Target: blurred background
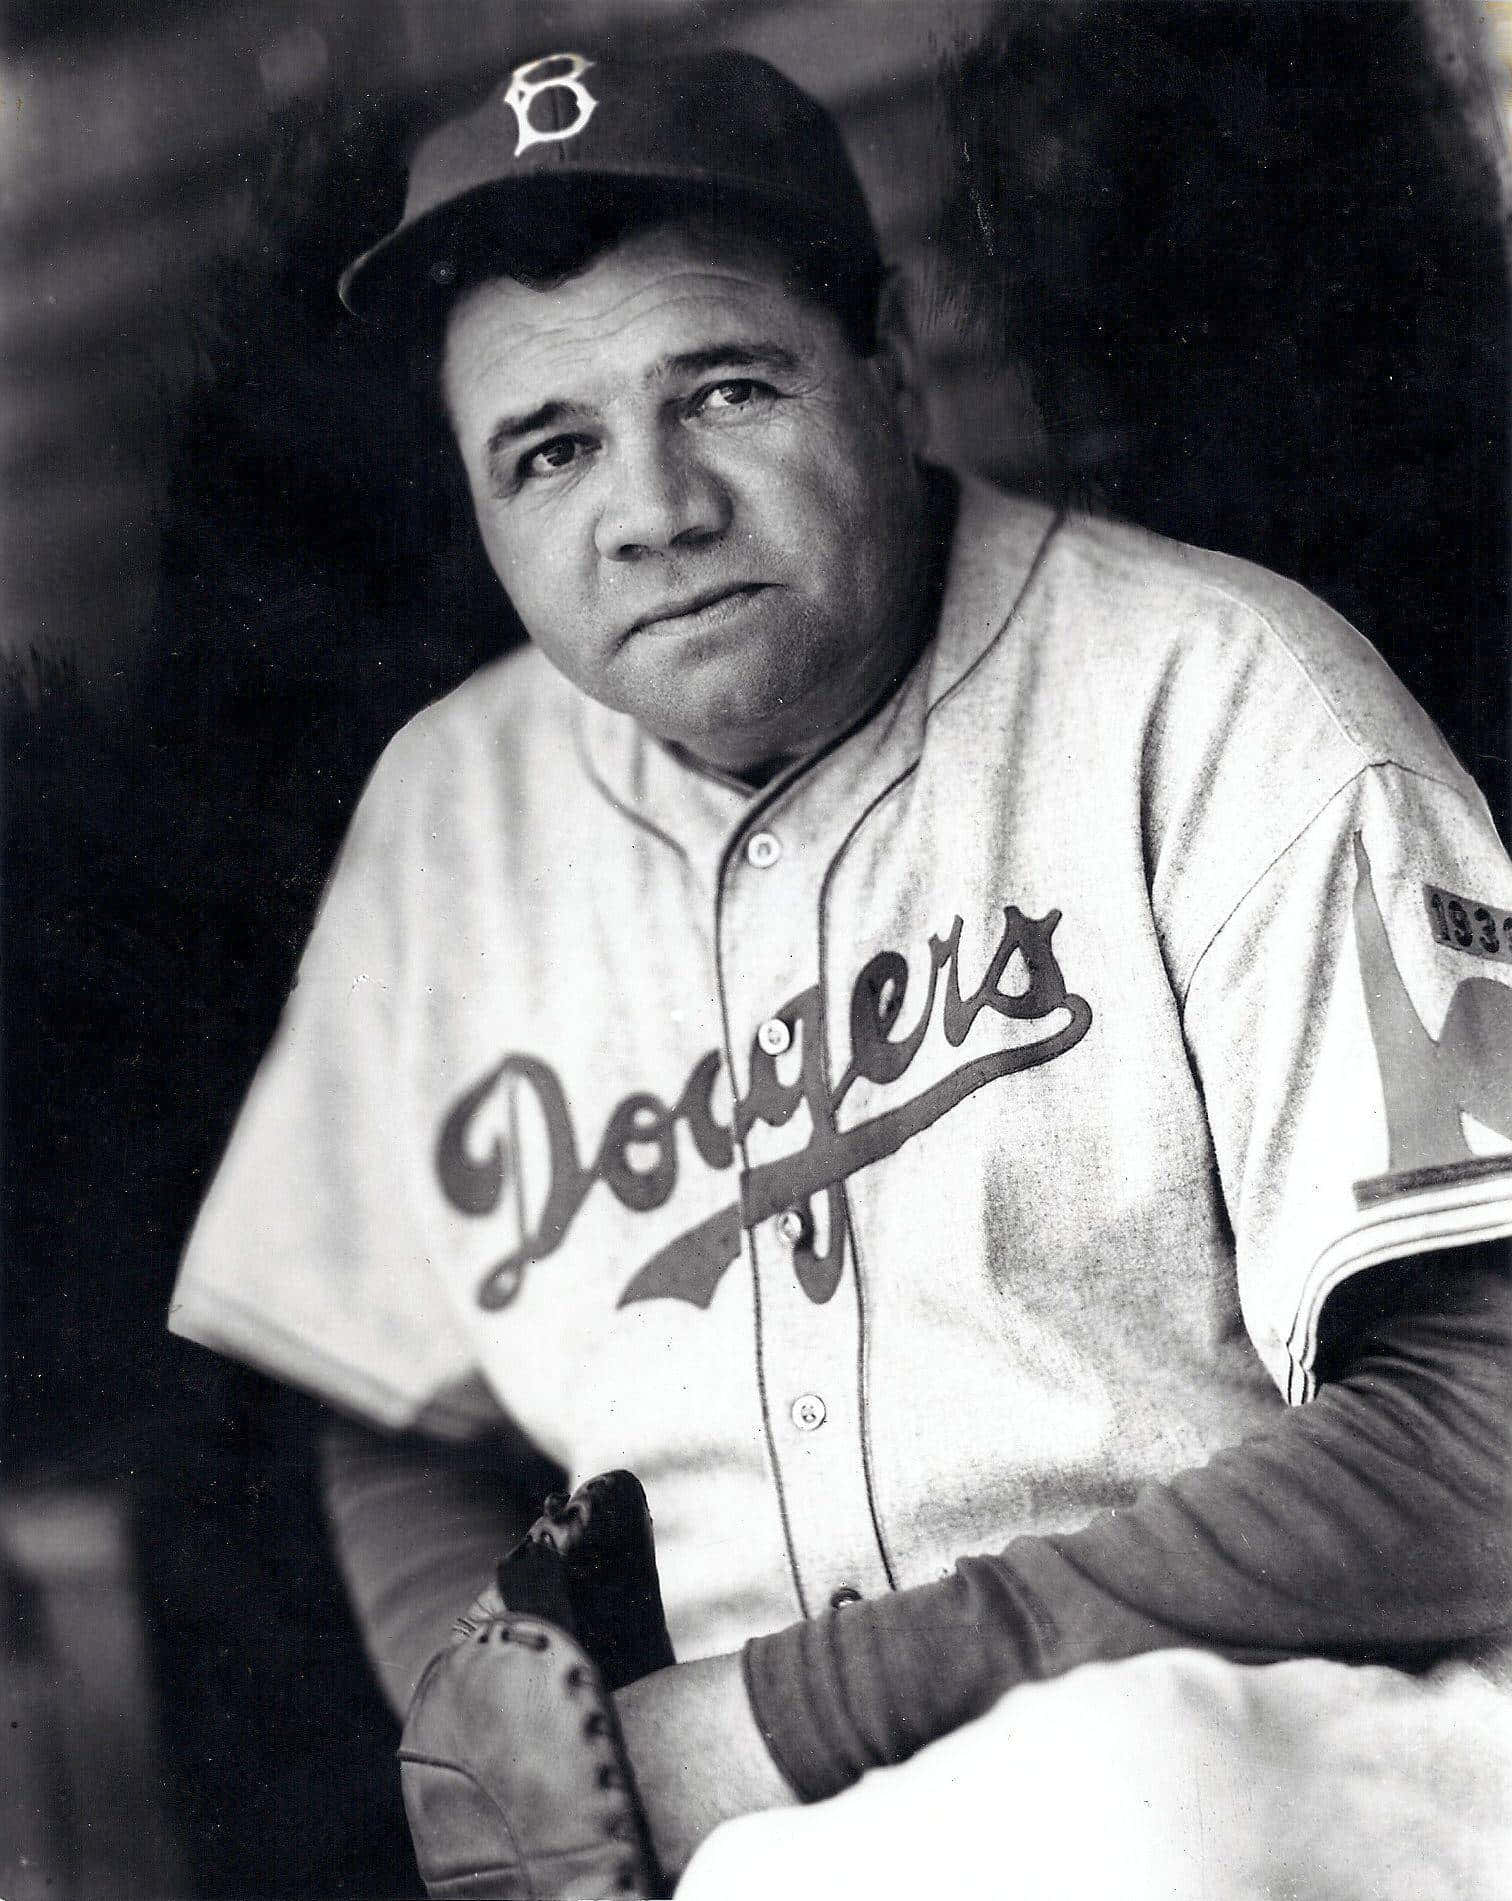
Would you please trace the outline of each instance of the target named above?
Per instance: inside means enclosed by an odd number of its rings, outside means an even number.
[[[472,539],[444,440],[397,368],[334,300],[338,268],[397,216],[408,146],[518,60],[551,50],[733,43],[767,55],[838,110],[891,253],[906,269],[932,372],[935,452],[1011,483],[1262,561],[1303,580],[1365,629],[1480,778],[1505,835],[1512,806],[1508,542],[1508,4],[1478,0],[639,0],[9,0],[0,21],[0,1164],[0,1892],[7,1901],[417,1895],[391,1761],[397,1734],[370,1685],[326,1549],[310,1454],[319,1409],[163,1333],[177,1252],[288,985],[330,859],[371,762],[403,719],[519,635]]]

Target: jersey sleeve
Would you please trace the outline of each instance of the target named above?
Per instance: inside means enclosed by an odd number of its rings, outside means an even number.
[[[1203,1087],[1222,1188],[1234,1233],[1239,1297],[1248,1330],[1278,1387],[1293,1404],[1314,1397],[1320,1316],[1332,1294],[1351,1277],[1382,1262],[1512,1234],[1512,867],[1474,787],[1390,764],[1371,764],[1350,779],[1250,887],[1198,961],[1185,997],[1185,1031]]]
[[[757,1724],[784,1775],[804,1800],[821,1800],[973,1719],[1021,1684],[1160,1648],[1200,1648],[1252,1665],[1308,1654],[1417,1670],[1452,1648],[1492,1652],[1506,1626],[1505,1526],[1512,1448],[1505,1430],[1505,1395],[1512,1334],[1512,1284],[1491,1251],[1458,1249],[1378,1281],[1375,1299],[1334,1349],[1330,1378],[1315,1404],[1282,1411],[1269,1428],[1063,1533],[1015,1538],[1003,1552],[963,1556],[947,1577],[842,1608],[749,1642],[743,1655],[747,1687]]]
[[[423,901],[412,770],[398,741],[380,764],[354,817],[274,1039],[257,1073],[189,1241],[169,1310],[169,1329],[314,1393],[345,1411],[387,1428],[417,1426],[463,1438],[498,1416],[434,1271],[417,1173],[428,1147],[410,1129],[405,1078],[414,1072],[405,1002],[418,980],[415,958]]]

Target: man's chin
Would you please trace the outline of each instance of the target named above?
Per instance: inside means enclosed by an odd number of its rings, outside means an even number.
[[[684,718],[671,724],[640,721],[669,749],[693,765],[726,776],[762,783],[787,763],[816,749],[823,740],[795,732],[785,708],[779,708],[776,713],[739,722],[723,721],[694,726]]]
[[[728,655],[685,655],[658,690],[625,697],[620,706],[660,740],[704,766],[739,775],[776,757],[794,757],[819,746],[828,734],[823,708],[812,703],[816,696],[800,694],[802,683],[777,652],[760,679],[752,679],[748,652],[733,669]]]

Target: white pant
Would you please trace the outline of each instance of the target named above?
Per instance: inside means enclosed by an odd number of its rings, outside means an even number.
[[[1164,1652],[1118,1664],[1088,1666],[1057,1681],[1012,1691],[992,1711],[898,1767],[876,1771],[833,1801],[745,1818],[720,1827],[696,1854],[678,1891],[678,1901],[916,1901],[932,1895],[963,1901],[1327,1901],[1512,1901],[1512,1693],[1465,1666],[1449,1666],[1426,1679],[1310,1661],[1243,1669],[1194,1652]]]

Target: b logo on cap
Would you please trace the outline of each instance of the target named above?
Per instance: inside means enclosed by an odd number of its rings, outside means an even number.
[[[586,126],[598,103],[582,83],[582,75],[596,63],[576,53],[556,53],[522,64],[513,71],[503,102],[514,112],[519,130],[514,156],[519,156],[534,144],[564,141],[577,135]],[[559,90],[571,95],[575,115],[570,123],[555,129],[539,130],[531,123],[530,108],[538,95]],[[543,73],[543,69],[562,66],[565,61],[565,70]]]

